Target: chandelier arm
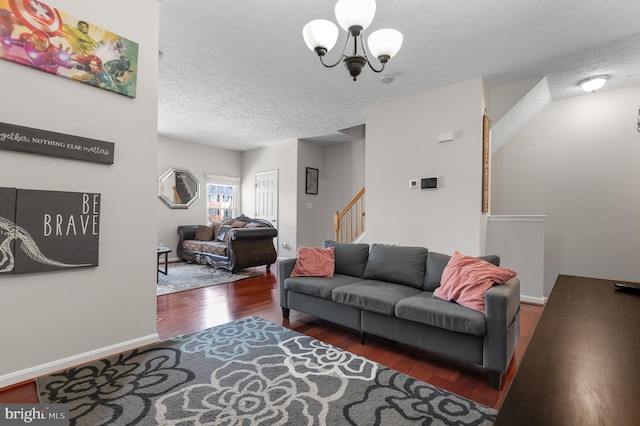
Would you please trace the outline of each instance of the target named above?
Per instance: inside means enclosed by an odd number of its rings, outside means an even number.
[[[322,65],[327,68],[332,68],[336,66],[342,62],[345,57],[344,55],[341,56],[338,60],[338,61],[332,64],[328,64],[323,61],[323,55],[319,55],[319,58]]]
[[[369,58],[369,55],[366,48],[364,41],[364,37],[361,37],[362,51],[363,49],[363,55],[370,69],[376,73],[381,73],[384,69],[386,61],[381,63],[381,67],[379,70],[375,68],[374,67]]]
[[[385,63],[383,63],[382,62],[381,67],[379,70],[375,68],[374,67],[368,57],[368,56],[365,55],[365,57],[370,68],[370,69],[376,73],[379,73],[383,71],[385,67]]]
[[[332,64],[328,64],[323,61],[323,57],[326,52],[326,48],[322,53],[316,49],[322,65],[328,68],[332,68],[336,66],[342,62],[346,57],[345,53],[348,46],[349,40],[349,35],[347,35],[345,43],[342,52],[339,58],[336,62]]]

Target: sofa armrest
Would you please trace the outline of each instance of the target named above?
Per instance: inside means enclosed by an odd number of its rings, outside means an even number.
[[[178,235],[179,233],[179,238],[180,242],[186,240],[191,240],[195,239],[196,232],[198,227],[198,225],[187,225],[185,226],[178,226],[177,231]]]
[[[285,279],[290,276],[295,266],[296,258],[286,258],[278,261],[278,273],[280,296],[280,305],[284,308],[288,308],[287,297],[286,290],[284,284]]]
[[[229,230],[229,240],[246,240],[265,239],[269,239],[273,238],[277,236],[277,230],[274,228],[263,227],[265,228],[233,228]]]
[[[199,225],[187,225],[185,226],[178,226],[177,231],[179,238],[176,250],[176,253],[179,258],[185,260],[186,258],[183,252],[183,242],[187,240],[191,240],[195,239],[196,232]]]
[[[232,228],[229,232],[227,240],[227,249],[228,267],[231,271],[261,265],[266,265],[267,269],[270,269],[270,265],[276,262],[277,254],[274,244],[273,238],[278,235],[276,228]]]
[[[516,277],[503,284],[493,286],[485,295],[485,304],[486,332],[484,346],[483,365],[486,369],[496,372],[505,373],[511,360],[520,333],[519,326],[520,294],[520,280]]]

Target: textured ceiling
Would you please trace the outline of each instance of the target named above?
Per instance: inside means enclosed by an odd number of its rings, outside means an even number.
[[[335,21],[333,0],[244,0],[238,1],[160,0],[160,39],[158,133],[164,136],[241,151],[269,145],[292,139],[305,138],[333,143],[353,139],[339,130],[357,128],[364,123],[366,107],[481,76],[493,87],[546,76],[551,98],[555,100],[585,94],[576,84],[582,79],[597,74],[610,75],[605,90],[640,84],[640,0],[378,0],[376,17],[366,34],[381,28],[396,28],[404,34],[404,45],[380,75],[366,68],[355,83],[343,66],[325,69],[302,41],[302,27],[312,19],[323,18]],[[341,31],[337,46],[327,54],[327,59],[336,61],[347,34]],[[382,76],[394,77],[392,84],[382,84]]]

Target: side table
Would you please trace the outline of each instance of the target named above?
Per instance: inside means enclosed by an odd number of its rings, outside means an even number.
[[[159,274],[162,273],[165,275],[169,274],[168,273],[168,254],[172,251],[170,248],[166,247],[159,246],[158,248],[157,246],[157,283],[159,280]],[[162,255],[164,255],[164,270],[160,270],[160,260]]]

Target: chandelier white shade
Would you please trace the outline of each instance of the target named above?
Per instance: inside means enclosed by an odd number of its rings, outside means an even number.
[[[377,58],[388,56],[389,59],[393,57],[399,50],[402,44],[403,38],[402,34],[398,31],[393,29],[382,29],[371,34],[368,39],[369,52]]]
[[[365,64],[377,73],[382,72],[387,62],[398,53],[403,41],[403,36],[399,31],[392,29],[384,29],[376,31],[369,36],[368,43],[370,54],[380,61],[380,69],[375,67],[367,55],[367,48],[363,40],[363,31],[372,23],[376,10],[376,0],[340,0],[336,3],[335,10],[336,18],[339,24],[348,34],[342,53],[335,63],[327,64],[322,57],[335,46],[339,33],[338,27],[332,22],[322,19],[313,20],[305,25],[303,29],[303,37],[306,44],[309,49],[316,52],[322,64],[326,67],[334,67],[342,61],[355,82]],[[350,51],[351,55],[347,53],[351,39],[353,45]]]
[[[305,25],[303,29],[303,37],[305,42],[309,49],[313,51],[317,48],[323,48],[329,51],[335,46],[338,36],[338,27],[332,22],[327,20],[319,19],[310,22]]]
[[[335,13],[338,23],[346,32],[353,26],[361,26],[363,31],[372,23],[376,10],[376,4],[375,0],[339,0],[336,4],[335,9]]]

